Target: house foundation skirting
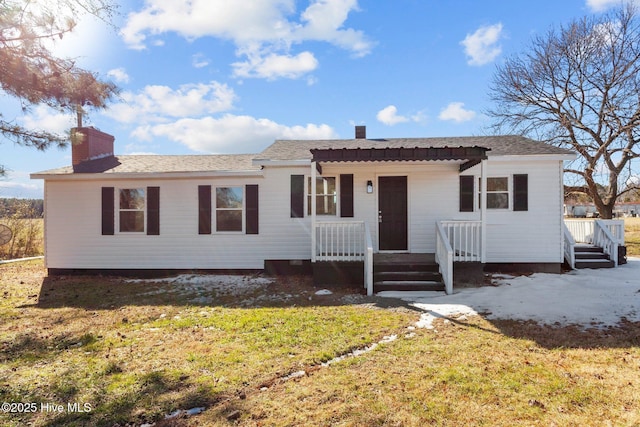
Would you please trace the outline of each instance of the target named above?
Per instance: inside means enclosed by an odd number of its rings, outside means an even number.
[[[517,273],[552,273],[557,274],[562,273],[562,263],[487,263],[484,267],[485,272]]]
[[[330,261],[328,262],[318,262],[312,263],[314,286],[328,286],[332,285],[356,287],[361,288],[364,283],[364,262],[342,262]]]
[[[135,278],[160,278],[173,276],[179,274],[227,274],[231,275],[252,274],[258,274],[263,272],[263,270],[257,269],[78,269],[48,268],[48,276],[61,276],[70,275],[105,276]]]

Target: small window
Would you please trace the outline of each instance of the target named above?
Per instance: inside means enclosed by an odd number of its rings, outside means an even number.
[[[216,231],[221,232],[230,232],[228,231],[242,232],[243,228],[243,187],[218,187],[216,190]]]
[[[509,209],[509,181],[507,177],[498,177],[494,178],[487,178],[487,209]],[[481,184],[477,187],[481,189]]]
[[[316,177],[316,215],[336,215],[337,194],[336,187],[336,177]],[[308,206],[306,214],[311,215],[311,195],[312,191],[311,186],[311,178],[308,178],[307,201]]]
[[[141,188],[137,189],[120,189],[119,194],[119,232],[145,232],[145,190]]]

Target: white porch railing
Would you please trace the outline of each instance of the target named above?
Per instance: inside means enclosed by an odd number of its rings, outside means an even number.
[[[609,220],[569,219],[565,219],[564,223],[574,241],[573,246],[576,242],[583,243],[592,244],[603,248],[603,252],[608,255],[610,260],[612,260],[617,267],[618,263],[618,246],[624,245],[624,220]],[[565,236],[565,255],[567,252],[567,247],[568,243]]]
[[[564,222],[576,242],[593,244],[596,225],[596,223],[599,223],[601,227],[607,228],[613,237],[620,245],[624,245],[624,220],[604,220],[582,219],[565,219]]]
[[[458,262],[481,262],[482,258],[482,250],[481,233],[482,225],[481,221],[441,221],[437,223],[441,225],[453,252],[453,261]]]
[[[618,264],[618,250],[619,242],[612,234],[607,224],[600,220],[596,220],[595,225],[593,243],[596,246],[603,247],[603,252],[609,256],[609,259],[613,261],[616,267]]]
[[[373,294],[373,245],[370,231],[368,225],[363,221],[341,221],[339,222],[316,222],[315,227],[315,241],[316,243],[313,254],[313,262],[320,261],[364,261],[364,286],[369,296]]]
[[[365,247],[364,272],[364,284],[367,291],[367,295],[369,296],[373,295],[373,274],[374,268],[373,249],[374,251],[371,235],[368,224],[365,223]]]
[[[316,244],[313,261],[364,261],[366,252],[365,231],[365,225],[364,221],[342,221],[330,222],[317,222],[315,228]]]
[[[445,287],[446,294],[451,294],[453,291],[453,268],[454,252],[446,232],[441,222],[436,222],[436,261],[439,266],[439,271],[442,276]]]
[[[571,269],[575,269],[575,247],[576,243],[573,237],[571,232],[566,223],[563,225],[564,243],[564,256],[566,260],[570,265]]]

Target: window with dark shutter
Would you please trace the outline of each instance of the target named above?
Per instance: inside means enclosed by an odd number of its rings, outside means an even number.
[[[160,235],[160,187],[147,187],[147,235]]]
[[[460,212],[474,212],[474,176],[460,176],[460,193],[459,208]]]
[[[513,211],[528,211],[528,174],[517,174],[513,176],[514,198],[514,202]]]
[[[102,235],[114,235],[115,227],[115,191],[114,187],[102,187]]]
[[[259,202],[258,185],[246,185],[245,189],[246,207],[246,234],[259,234]]]
[[[304,175],[291,175],[291,207],[290,214],[292,218],[300,218],[304,217]]]
[[[354,217],[354,193],[353,178],[353,174],[340,174],[340,217]]]
[[[212,219],[211,186],[198,186],[198,230],[199,234],[211,234],[212,230]]]

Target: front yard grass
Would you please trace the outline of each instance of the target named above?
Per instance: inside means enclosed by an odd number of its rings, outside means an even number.
[[[625,243],[627,247],[627,253],[629,256],[640,257],[640,216],[635,218],[625,218]]]
[[[618,328],[585,331],[574,327],[542,326],[529,322],[487,321],[479,317],[436,320],[434,330],[406,328],[416,322],[420,314],[390,300],[338,293],[328,297],[315,296],[313,285],[301,278],[281,279],[267,290],[278,298],[266,300],[257,295],[210,295],[201,287],[181,288],[171,283],[130,283],[118,278],[90,277],[45,278],[41,261],[0,266],[0,402],[37,404],[36,413],[0,413],[1,426],[130,426],[156,422],[156,426],[364,426],[483,425],[494,426],[531,425],[549,426],[598,425],[631,426],[640,425],[640,324],[626,322]],[[399,337],[364,354],[322,367],[320,363],[393,334]],[[202,414],[165,420],[165,414],[197,407],[206,408]],[[86,409],[88,403],[90,411],[69,411],[69,406]]]
[[[399,330],[416,319],[416,315],[406,310],[388,311],[370,306],[344,304],[324,306],[311,291],[298,300],[285,304],[275,301],[260,308],[248,308],[226,296],[223,304],[196,304],[192,294],[171,292],[172,284],[124,283],[122,279],[95,277],[48,278],[43,282],[44,269],[41,262],[0,266],[0,288],[3,294],[0,304],[0,402],[37,403],[36,414],[0,414],[0,425],[85,425],[106,426],[151,423],[176,410],[210,406],[242,393],[244,389],[271,383],[278,378],[320,363],[353,349],[365,346]],[[70,413],[67,404],[89,404],[91,411]],[[64,405],[63,414],[40,409]]]

